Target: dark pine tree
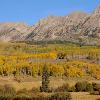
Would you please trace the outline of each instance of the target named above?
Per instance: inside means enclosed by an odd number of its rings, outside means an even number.
[[[47,65],[45,64],[43,68],[42,77],[42,86],[40,88],[41,92],[48,92],[49,88],[49,84],[50,80],[49,82],[50,73],[49,73]]]

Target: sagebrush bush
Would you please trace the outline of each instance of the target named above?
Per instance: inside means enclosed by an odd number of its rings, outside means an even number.
[[[89,94],[96,95],[100,95],[100,84],[94,83],[92,83],[93,89],[93,91]]]
[[[40,89],[39,88],[35,88],[35,87],[31,89],[30,92],[35,93],[40,92]]]
[[[50,100],[50,96],[49,96],[44,93],[40,94],[42,93],[39,93],[35,94],[32,98],[32,100]]]
[[[94,92],[95,91],[99,91],[100,89],[100,84],[94,83],[92,83],[93,87]]]
[[[55,88],[51,87],[50,87],[48,91],[48,93],[52,93],[53,92],[54,93],[55,92]]]
[[[33,94],[30,98],[25,96],[21,97],[17,97],[13,100],[71,100],[72,99],[70,93],[64,92],[60,93],[62,92],[58,93],[55,93],[51,95],[50,95],[43,93],[39,93]]]
[[[55,92],[68,92],[70,88],[68,83],[64,84],[63,85],[58,87],[58,88],[55,89]]]
[[[10,85],[4,85],[4,87],[3,85],[1,89],[0,87],[0,98],[10,98],[11,96],[11,98],[16,96],[16,92],[14,88]]]
[[[71,100],[72,99],[70,93],[62,92],[63,93],[59,92],[61,93],[56,93],[52,95],[51,94],[50,100]]]
[[[92,92],[93,90],[93,85],[90,83],[88,83],[86,87],[86,91],[88,92]]]
[[[20,89],[22,90],[17,91],[16,96],[16,98],[30,98],[31,96],[31,92],[25,89]]]
[[[88,82],[84,81],[82,82],[78,82],[75,84],[76,92],[85,91],[87,91],[86,88],[87,90],[87,86]]]
[[[69,89],[69,92],[75,92],[76,90],[75,86],[71,86]]]

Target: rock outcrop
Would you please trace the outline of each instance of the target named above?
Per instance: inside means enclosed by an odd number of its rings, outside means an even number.
[[[32,33],[28,35],[27,39],[31,41],[35,40],[35,41],[56,40],[62,40],[76,42],[82,42],[82,43],[91,45],[100,44],[100,7],[97,7],[93,13],[89,14],[80,12],[76,12],[72,13],[67,16],[50,16],[41,20],[35,25],[34,24],[34,29]]]
[[[0,40],[3,41],[7,42],[8,41],[21,41],[26,39],[24,38],[28,37],[26,36],[32,32],[31,26],[30,28],[28,25],[27,25],[23,23],[0,23]]]

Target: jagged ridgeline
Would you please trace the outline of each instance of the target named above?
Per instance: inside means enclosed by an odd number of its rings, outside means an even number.
[[[71,42],[84,44],[89,45],[100,45],[100,7],[98,7],[92,12],[94,13],[89,14],[81,12],[74,12],[68,15],[64,16],[48,16],[48,17],[41,20],[39,22],[32,26],[29,26],[24,23],[1,23],[0,26],[0,40],[3,41],[9,41],[13,42],[18,41],[32,41],[30,42],[39,41],[67,41]]]

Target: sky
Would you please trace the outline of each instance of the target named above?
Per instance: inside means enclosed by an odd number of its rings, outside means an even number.
[[[81,11],[89,13],[92,13],[93,11],[96,7],[96,6],[100,6],[100,0],[0,0],[0,22],[22,22],[26,23],[30,25],[32,25],[39,21],[42,18],[44,18],[51,15],[60,16],[64,16],[72,12],[77,11]]]

